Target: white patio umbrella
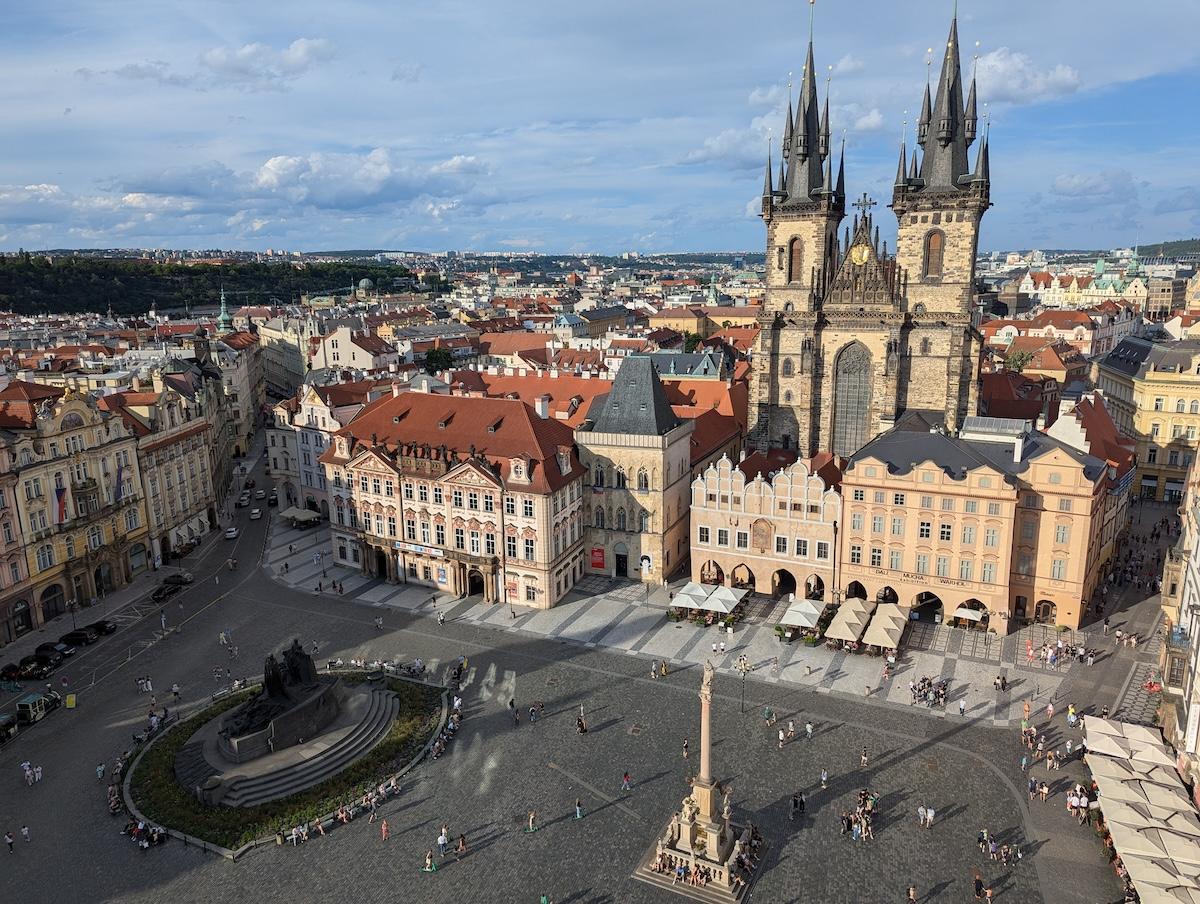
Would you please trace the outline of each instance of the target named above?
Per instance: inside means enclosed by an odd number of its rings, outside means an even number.
[[[781,618],[780,623],[784,625],[805,628],[815,628],[824,609],[823,603],[819,608],[813,601],[805,599],[796,599],[788,608]]]
[[[1090,715],[1084,715],[1083,720],[1085,734],[1089,736],[1093,734],[1102,734],[1123,737],[1122,723],[1112,720]]]

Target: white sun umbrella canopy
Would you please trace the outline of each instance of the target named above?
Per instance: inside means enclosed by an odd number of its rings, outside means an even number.
[[[694,583],[690,583],[677,593],[670,605],[692,609],[707,609],[707,602],[709,595],[709,588]]]
[[[1109,719],[1091,715],[1084,715],[1083,720],[1084,730],[1087,735],[1107,735],[1119,737],[1124,737],[1123,724]]]
[[[1139,890],[1145,884],[1169,887],[1171,886],[1200,887],[1196,877],[1200,876],[1200,867],[1183,863],[1176,863],[1166,858],[1158,857],[1149,858],[1130,854],[1122,856],[1122,861]]]
[[[716,600],[728,605],[731,610],[736,605],[750,592],[745,589],[737,589],[721,585],[713,588],[709,596],[709,600]]]
[[[1118,852],[1148,857],[1164,857],[1179,863],[1200,864],[1200,843],[1194,838],[1173,831],[1160,828],[1137,828],[1118,823],[1109,822],[1108,827]]]
[[[1133,749],[1129,741],[1120,736],[1100,734],[1089,734],[1085,739],[1084,743],[1089,754],[1096,754],[1125,760],[1130,758]]]
[[[886,603],[877,607],[863,636],[863,642],[869,645],[894,649],[898,647],[908,619],[898,605],[893,603]]]
[[[873,603],[851,598],[842,603],[825,633],[826,637],[836,640],[856,642],[861,638],[866,628],[867,621],[875,607]]]
[[[1182,884],[1165,887],[1147,883],[1138,883],[1135,878],[1135,883],[1141,904],[1200,904],[1200,890],[1190,884]]]
[[[781,618],[780,623],[784,625],[802,628],[815,628],[823,611],[824,605],[819,606],[809,599],[793,599],[787,610]]]
[[[1137,746],[1137,742],[1133,740],[1134,747],[1131,758],[1132,764],[1136,767],[1151,765],[1167,769],[1174,770],[1176,764],[1161,744]]]
[[[702,599],[707,597],[712,589],[712,585],[703,585],[696,582],[688,581],[676,594],[676,598],[683,596]]]
[[[1093,756],[1088,759],[1088,766],[1094,777],[1118,781],[1143,780],[1175,789],[1183,787],[1174,769],[1157,764],[1141,763],[1135,761],[1099,756]]]

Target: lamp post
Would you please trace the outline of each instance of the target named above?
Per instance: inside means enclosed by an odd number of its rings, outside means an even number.
[[[72,617],[72,628],[74,631],[77,627],[76,620],[76,611],[78,607],[76,601],[73,599],[68,602],[68,609]]]
[[[741,686],[741,706],[740,710],[743,714],[745,710],[745,683],[747,675],[753,670],[753,666],[749,662],[746,656],[742,653],[739,657],[734,667],[739,673],[742,679]]]

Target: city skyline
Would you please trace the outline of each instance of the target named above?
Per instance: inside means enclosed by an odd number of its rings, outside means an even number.
[[[649,9],[561,10],[544,3],[508,19],[497,10],[446,4],[387,21],[363,5],[347,7],[328,20],[316,7],[237,9],[236,21],[184,10],[147,22],[118,7],[100,18],[72,5],[17,11],[3,41],[7,113],[14,140],[0,165],[0,249],[66,247],[406,248],[572,252],[758,250],[763,236],[757,213],[768,130],[780,131],[790,71],[798,84],[808,35],[808,5],[772,3],[734,22],[715,10],[668,3]],[[1110,247],[1188,237],[1200,231],[1200,173],[1187,148],[1197,126],[1172,114],[1197,72],[1197,54],[1184,37],[1196,12],[1180,0],[1162,0],[1138,12],[1138,54],[1113,52],[1130,32],[1125,6],[1105,0],[1084,20],[1024,2],[1005,12],[964,3],[958,12],[965,78],[979,53],[980,100],[990,113],[995,208],[981,231],[981,248]],[[822,2],[815,6],[815,49],[822,101],[830,81],[833,140],[846,131],[847,192],[888,199],[906,112],[910,146],[928,47],[937,70],[951,15],[950,4],[900,10],[875,2],[853,17]]]

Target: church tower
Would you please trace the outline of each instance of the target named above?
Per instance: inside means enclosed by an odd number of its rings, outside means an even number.
[[[922,153],[914,148],[910,167],[906,168],[906,150],[902,144],[891,206],[898,221],[897,264],[910,275],[906,296],[909,319],[908,342],[914,353],[905,360],[904,391],[900,407],[939,412],[950,430],[975,411],[981,342],[975,292],[975,263],[981,217],[990,205],[990,172],[987,134],[981,139],[973,171],[968,164],[968,149],[976,140],[978,123],[975,81],[973,77],[964,104],[957,21],[952,22],[934,100],[927,85],[916,139]]]
[[[787,112],[777,181],[769,158],[762,196],[762,215],[767,231],[765,296],[754,355],[749,414],[749,443],[758,449],[793,448],[806,457],[825,450],[847,457],[894,424],[905,411],[916,410],[954,430],[976,407],[980,349],[974,280],[980,218],[990,205],[990,174],[986,134],[971,169],[967,152],[977,137],[976,91],[973,81],[964,100],[956,20],[952,24],[935,98],[928,85],[918,129],[918,145],[910,156],[902,142],[891,207],[898,218],[898,251],[891,257],[870,211],[877,204],[863,194],[851,226],[839,242],[838,230],[846,214],[844,148],[834,179],[828,105],[819,113],[811,38],[798,104]]]
[[[823,110],[819,108],[811,33],[798,99],[794,111],[790,101],[781,146],[778,186],[774,185],[770,154],[767,159],[761,215],[767,228],[766,297],[759,319],[760,333],[755,351],[756,372],[750,391],[750,442],[762,449],[773,446],[807,449],[815,428],[810,415],[814,397],[814,358],[812,338],[827,283],[837,263],[837,230],[845,214],[844,153],[835,180],[833,176],[828,95]]]

